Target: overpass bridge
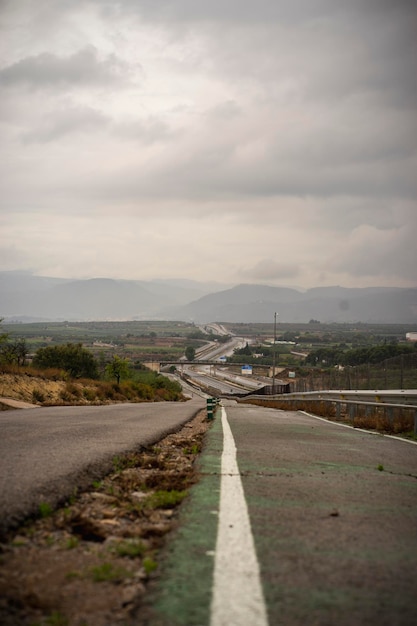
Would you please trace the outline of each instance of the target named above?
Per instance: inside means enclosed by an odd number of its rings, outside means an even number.
[[[241,368],[248,365],[246,362],[238,363],[230,363],[217,360],[209,360],[197,359],[193,361],[181,360],[167,360],[144,362],[143,365],[154,371],[160,372],[162,368],[172,365],[184,367],[185,366],[190,367],[195,366],[206,365],[216,367]],[[267,377],[272,377],[272,367],[268,365],[263,365],[252,365],[253,373]],[[276,373],[278,374],[281,370],[276,367]]]

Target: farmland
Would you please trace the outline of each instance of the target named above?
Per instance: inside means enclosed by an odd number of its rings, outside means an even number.
[[[183,355],[187,345],[199,346],[202,342],[204,335],[201,330],[193,324],[182,322],[144,321],[128,321],[124,322],[62,322],[19,324],[10,324],[2,326],[12,339],[24,339],[28,347],[29,353],[34,353],[40,348],[52,345],[57,345],[69,343],[81,343],[92,350],[97,358],[105,359],[116,353],[124,358],[134,361],[142,361],[178,359]]]

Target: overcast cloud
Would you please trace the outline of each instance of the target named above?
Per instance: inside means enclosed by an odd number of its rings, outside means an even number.
[[[210,0],[0,0],[1,214],[0,270],[23,269],[42,275],[77,278],[104,277],[143,279],[180,277],[229,283],[256,282],[305,288],[322,285],[365,286],[417,286],[417,156],[417,5],[415,0]]]

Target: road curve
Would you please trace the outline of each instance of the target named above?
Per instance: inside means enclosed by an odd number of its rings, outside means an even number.
[[[196,397],[184,403],[166,402],[77,407],[54,407],[2,412],[0,416],[1,439],[0,444],[0,534],[15,526],[28,516],[36,512],[41,501],[55,505],[73,493],[75,487],[83,488],[91,484],[92,480],[100,478],[110,469],[113,457],[156,442],[169,433],[177,430],[206,405],[201,398]]]

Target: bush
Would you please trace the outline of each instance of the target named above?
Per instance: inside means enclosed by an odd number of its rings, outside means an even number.
[[[72,396],[76,398],[80,398],[82,394],[80,388],[73,383],[69,382],[67,382],[66,387],[66,392]]]
[[[95,401],[97,397],[97,390],[90,387],[85,387],[82,392],[83,396],[87,402],[91,402]]]
[[[44,348],[40,348],[36,353],[33,362],[34,366],[42,369],[53,368],[57,368],[67,371],[71,377],[76,378],[84,377],[89,378],[98,378],[98,365],[93,355],[87,350],[82,347],[82,344],[73,344],[69,343],[63,346],[49,346]]]
[[[37,389],[33,389],[32,394],[32,399],[34,403],[43,403],[45,400],[45,396],[43,392],[41,390]]]

